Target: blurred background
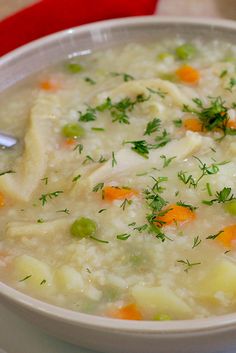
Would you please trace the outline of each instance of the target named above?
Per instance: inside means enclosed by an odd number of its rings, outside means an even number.
[[[18,47],[31,41],[46,35],[65,29],[76,26],[101,20],[124,17],[146,15],[171,16],[177,16],[219,18],[231,19],[236,20],[236,0],[0,0],[0,56],[1,56]]]
[[[159,0],[158,10],[158,14],[161,15],[191,16],[198,17],[220,17],[225,18],[232,19],[236,20],[236,0]],[[29,5],[37,2],[37,0],[0,0],[0,20],[8,16]],[[128,2],[133,0],[127,0]],[[69,4],[70,0],[68,0]]]

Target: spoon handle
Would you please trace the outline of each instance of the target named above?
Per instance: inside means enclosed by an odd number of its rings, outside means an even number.
[[[17,143],[17,139],[12,136],[5,134],[0,132],[0,147],[4,148],[8,148],[12,147]]]

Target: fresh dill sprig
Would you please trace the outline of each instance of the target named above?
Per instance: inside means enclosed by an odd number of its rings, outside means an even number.
[[[1,172],[0,175],[1,176],[5,175],[6,174],[17,173],[15,171],[11,170],[6,170],[8,171]]]
[[[98,192],[98,191],[103,189],[104,185],[104,183],[99,183],[95,185],[92,190],[94,192]]]
[[[198,98],[194,98],[193,101],[196,105],[198,109],[191,108],[187,105],[183,106],[183,112],[189,112],[193,113],[198,116],[203,126],[203,130],[208,131],[212,131],[216,129],[221,130],[224,135],[228,134],[228,130],[227,125],[229,118],[227,112],[229,108],[226,107],[225,102],[221,97],[209,97],[209,106],[204,106],[202,101]]]
[[[200,245],[201,241],[202,240],[198,237],[200,236],[196,236],[195,238],[194,236],[192,248],[193,249],[199,245]]]
[[[154,118],[152,121],[148,122],[148,123],[145,130],[144,135],[150,135],[155,132],[158,131],[159,131],[161,124],[161,120],[158,118]]]
[[[214,204],[215,203],[223,203],[228,202],[236,198],[232,192],[232,189],[229,187],[224,187],[222,190],[218,191],[216,191],[215,196],[215,198],[210,200],[203,200],[202,203],[210,206]]]
[[[186,266],[185,267],[184,271],[187,273],[188,273],[188,271],[194,267],[194,266],[202,264],[200,263],[202,262],[197,262],[193,263],[192,261],[192,263],[187,259],[185,260],[177,260],[177,262],[182,264]]]
[[[161,155],[160,158],[163,159],[163,168],[164,168],[168,167],[171,162],[177,157],[175,156],[168,158],[164,155]]]
[[[112,166],[113,168],[116,164],[117,166],[117,161],[116,160],[114,151],[112,151]]]
[[[48,199],[52,199],[58,197],[61,193],[62,195],[63,191],[54,191],[56,192],[45,193],[47,194],[42,194],[39,199],[42,203],[42,207],[43,206],[47,203]]]

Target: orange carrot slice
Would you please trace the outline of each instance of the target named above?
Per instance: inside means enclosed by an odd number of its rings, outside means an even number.
[[[174,204],[169,206],[163,211],[167,211],[162,215],[161,215],[156,218],[157,224],[158,226],[162,226],[169,225],[175,222],[184,222],[193,220],[196,216],[195,214],[190,208]]]
[[[0,192],[0,207],[4,207],[5,205],[5,198],[3,194],[3,193]]]
[[[200,78],[200,74],[198,70],[190,66],[186,65],[185,65],[181,67],[176,71],[176,74],[180,80],[186,83],[193,84],[197,84]]]
[[[59,89],[60,87],[59,83],[53,80],[49,80],[51,79],[43,81],[40,83],[40,87],[42,90],[51,91],[55,91]]]
[[[222,245],[227,248],[232,248],[234,244],[232,243],[236,242],[236,224],[228,226],[223,229],[222,233],[219,234],[216,238],[217,241]]]
[[[114,312],[110,315],[114,318],[126,320],[142,320],[142,316],[140,312],[135,304],[130,304],[123,307],[122,307],[115,312]]]
[[[105,200],[112,201],[116,200],[129,199],[133,197],[134,196],[138,195],[138,191],[133,189],[123,188],[111,186],[105,186],[103,190],[103,196]]]
[[[0,251],[0,260],[2,260],[6,258],[6,257],[10,255],[5,251]]]
[[[73,138],[66,138],[62,143],[62,147],[67,148],[74,148],[77,142],[77,139]]]
[[[236,129],[236,121],[234,120],[229,120],[227,123],[227,127],[231,129]]]
[[[186,130],[190,130],[194,132],[201,132],[203,130],[203,126],[200,120],[196,118],[189,118],[184,121],[184,126]]]

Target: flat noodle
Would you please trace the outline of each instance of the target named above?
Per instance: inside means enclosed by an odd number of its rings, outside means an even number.
[[[62,234],[64,234],[69,228],[70,223],[68,217],[66,218],[62,218],[44,222],[40,223],[24,221],[9,222],[6,227],[6,236],[9,237],[36,236],[41,237],[47,235],[56,235],[58,231]]]
[[[151,150],[149,154],[149,158],[148,160],[139,155],[130,149],[126,148],[122,149],[116,153],[116,158],[117,164],[115,168],[112,165],[111,160],[109,160],[96,170],[89,175],[88,179],[92,185],[102,181],[112,179],[115,175],[120,174],[129,170],[134,170],[138,168],[143,165],[148,166],[153,165],[157,168],[162,167],[163,162],[159,156],[164,155],[168,158],[176,156],[176,161],[184,158],[200,148],[203,142],[204,138],[197,133],[191,132],[187,132],[185,137],[184,137],[179,140],[173,140],[165,146],[156,150]]]
[[[181,93],[181,91],[177,85],[172,83],[168,81],[157,78],[158,79],[135,80],[124,83],[112,90],[103,92],[97,95],[93,103],[95,104],[99,104],[103,103],[106,98],[109,97],[115,102],[117,102],[122,99],[126,97],[136,98],[138,95],[142,94],[146,96],[150,94],[149,88],[153,90],[160,90],[167,93],[172,98],[173,102],[179,106],[186,104],[191,106],[193,103],[185,94]]]
[[[17,166],[13,170],[17,173],[11,174],[6,174],[0,177],[0,190],[13,200],[18,201],[29,201],[33,192],[37,187],[46,170],[48,157],[47,156],[47,136],[49,136],[50,128],[50,120],[55,119],[58,112],[59,102],[57,96],[50,94],[40,93],[36,100],[35,104],[31,110],[29,126],[28,130],[25,136],[25,148],[23,154],[17,162]]]

